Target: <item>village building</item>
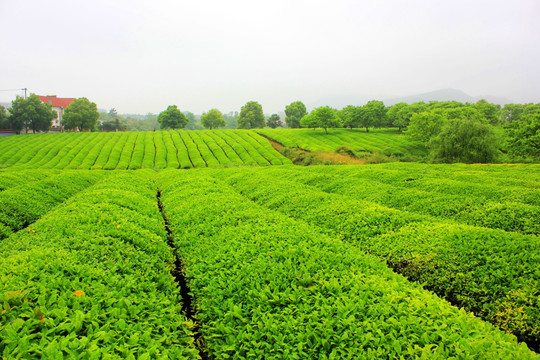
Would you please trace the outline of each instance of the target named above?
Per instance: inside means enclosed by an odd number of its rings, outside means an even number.
[[[61,122],[62,124],[62,119],[65,108],[75,99],[73,98],[60,98],[55,95],[49,95],[45,96],[39,96],[40,100],[45,103],[52,105],[52,110],[56,110],[58,117],[52,120],[51,131],[61,131],[62,127]]]

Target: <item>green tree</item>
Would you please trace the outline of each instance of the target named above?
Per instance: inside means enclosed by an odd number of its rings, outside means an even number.
[[[438,135],[447,120],[442,112],[432,111],[426,111],[413,115],[412,117],[406,133],[412,140],[419,141],[427,144],[429,140]]]
[[[127,130],[128,127],[127,124],[122,121],[121,121],[119,117],[117,117],[113,120],[111,120],[103,121],[99,126],[99,130],[102,131],[122,131]]]
[[[382,101],[372,100],[367,103],[361,107],[360,114],[360,126],[365,128],[368,133],[369,131],[369,127],[379,127],[387,122],[387,109]]]
[[[387,113],[388,109],[387,108],[382,101],[375,100],[371,100],[363,106],[364,117],[369,117],[371,120],[372,126],[380,127],[387,123]]]
[[[478,102],[472,106],[481,113],[488,121],[490,124],[494,125],[498,124],[500,120],[500,114],[501,110],[500,106],[490,103],[483,99],[478,101]]]
[[[238,128],[247,129],[260,128],[264,128],[265,124],[265,118],[263,113],[262,106],[258,102],[254,101],[248,101],[241,109],[240,114],[238,118]]]
[[[388,109],[387,114],[388,120],[391,125],[398,128],[400,133],[403,128],[407,127],[410,120],[408,114],[407,108],[410,106],[404,102],[399,103],[395,104]]]
[[[96,129],[97,121],[100,116],[97,110],[97,105],[84,97],[73,100],[66,108],[63,115],[62,124],[65,129],[78,129],[79,131],[88,130]]]
[[[500,117],[501,121],[500,121],[503,125],[507,123],[509,123],[520,120],[521,119],[521,115],[525,109],[525,105],[519,104],[506,104],[501,110]]]
[[[540,111],[523,114],[519,120],[509,123],[505,126],[506,146],[510,154],[526,157],[529,156],[536,158],[540,158]]]
[[[286,116],[285,118],[285,122],[289,128],[300,128],[301,126],[300,122],[303,117],[307,114],[306,107],[301,101],[295,101],[285,107],[285,112]]]
[[[185,114],[180,111],[176,105],[170,105],[167,109],[159,114],[157,119],[162,129],[178,129],[185,128],[189,121]]]
[[[114,119],[118,118],[119,115],[118,114],[115,108],[111,108],[108,113],[108,115],[110,119]]]
[[[11,128],[11,124],[6,110],[4,106],[0,105],[0,129],[9,129]]]
[[[51,121],[57,117],[57,113],[53,111],[51,105],[42,102],[37,95],[32,94],[26,99],[19,96],[13,101],[10,110],[10,118],[9,120],[14,130],[19,131],[25,129],[26,131],[31,130],[35,132],[42,131],[48,131],[52,125]]]
[[[348,105],[339,111],[339,117],[341,118],[343,127],[356,128],[361,126],[362,122],[362,108],[358,106]]]
[[[201,117],[201,122],[204,127],[210,129],[212,129],[226,126],[226,123],[221,112],[219,110],[215,109],[211,109],[208,113],[204,113]]]
[[[492,126],[488,123],[473,119],[460,118],[449,120],[437,136],[432,139],[429,144],[433,161],[437,162],[452,163],[456,162],[471,163],[489,163],[496,160],[498,152],[498,140],[496,137]]]
[[[271,128],[274,129],[282,126],[282,123],[278,114],[272,114],[266,121],[266,125]]]
[[[304,127],[314,128],[318,127],[324,129],[326,134],[328,134],[328,128],[333,128],[341,126],[341,120],[336,110],[327,106],[323,106],[315,109],[309,114],[303,117],[300,124]]]

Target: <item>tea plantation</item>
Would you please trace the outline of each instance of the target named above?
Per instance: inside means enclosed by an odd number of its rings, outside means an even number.
[[[141,133],[80,133],[29,135],[0,139],[0,271],[0,358],[5,359],[382,359],[538,359],[540,339],[540,165],[435,165],[408,163],[348,166],[294,166],[255,131],[212,131],[164,131]]]

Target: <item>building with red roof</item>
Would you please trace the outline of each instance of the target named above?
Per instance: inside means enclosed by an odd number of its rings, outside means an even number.
[[[64,110],[75,98],[59,98],[55,95],[48,95],[46,96],[38,96],[42,102],[52,105],[52,109],[56,111],[58,115],[57,118],[52,120],[51,130],[60,130],[61,126],[62,118]]]

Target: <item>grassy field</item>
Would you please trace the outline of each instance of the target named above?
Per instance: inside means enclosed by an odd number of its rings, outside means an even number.
[[[361,129],[329,129],[327,135],[323,129],[267,129],[255,130],[260,134],[281,144],[287,147],[299,148],[313,152],[335,153],[339,149],[345,147],[342,152],[349,150],[355,157],[362,158],[369,158],[375,155],[382,155],[390,158],[395,161],[413,161],[421,159],[426,155],[426,150],[423,146],[413,143],[396,129],[388,129],[373,129],[368,132]]]
[[[0,170],[0,350],[1,358],[162,359],[378,359],[382,358],[469,359],[537,359],[540,341],[540,165],[434,165],[407,163],[349,166],[252,166],[287,163],[265,140],[251,131],[141,132],[135,133],[34,135],[0,140],[0,162],[10,167]],[[188,158],[193,169],[182,170],[182,159]]]

